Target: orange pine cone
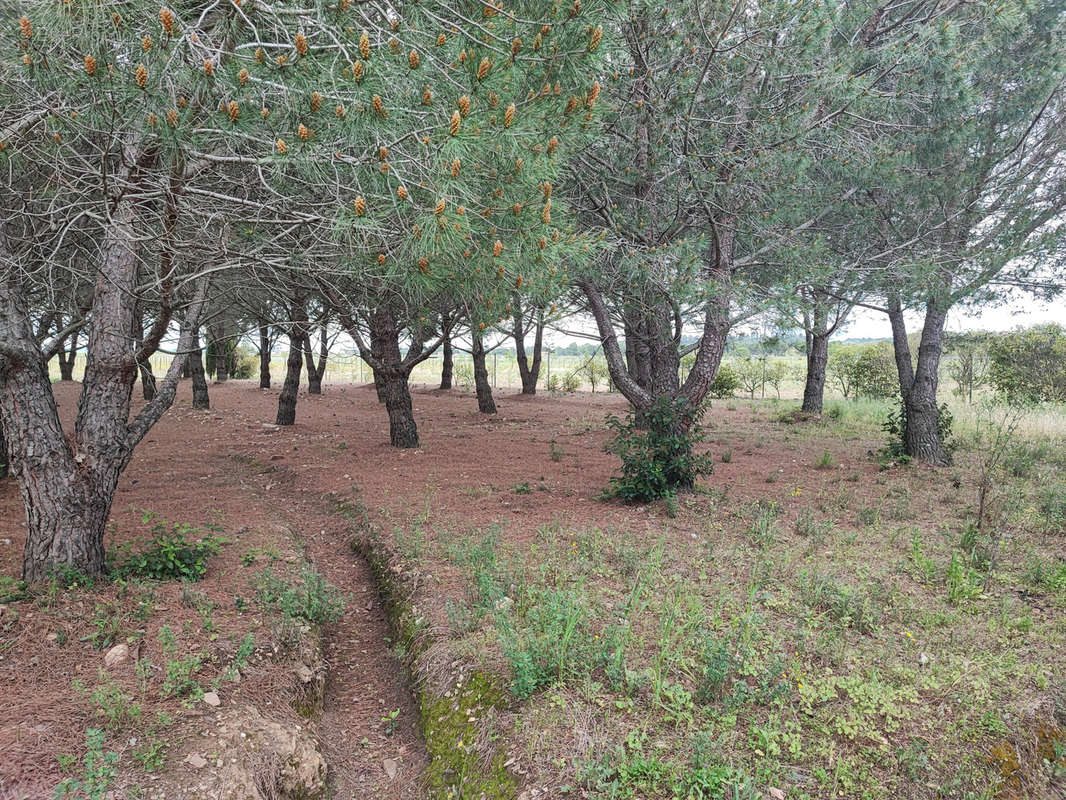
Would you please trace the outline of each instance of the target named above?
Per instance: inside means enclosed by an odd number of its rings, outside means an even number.
[[[357,216],[362,216],[365,214],[366,206],[366,199],[362,196],[358,196],[353,202],[354,211]]]
[[[359,49],[361,55],[364,60],[369,59],[370,55],[370,41],[368,32],[365,30],[360,34]]]
[[[86,55],[84,59],[84,63],[86,74],[92,77],[95,73],[97,65],[95,58],[90,55]]]
[[[509,128],[514,120],[516,109],[515,105],[512,103],[506,109],[504,117],[504,124],[505,128]]]
[[[135,71],[135,79],[139,88],[145,88],[148,76],[147,68],[142,64],[139,63]]]
[[[169,9],[164,7],[160,10],[159,15],[160,20],[163,31],[168,35],[172,34],[174,29],[175,19],[173,12]]]
[[[450,122],[449,130],[452,136],[457,136],[460,130],[461,122],[460,111],[453,111]]]
[[[486,77],[490,70],[492,65],[490,60],[487,58],[482,58],[477,69],[476,73],[478,80],[482,80]]]

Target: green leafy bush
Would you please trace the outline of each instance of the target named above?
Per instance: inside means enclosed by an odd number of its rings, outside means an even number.
[[[206,572],[208,559],[217,552],[225,540],[216,536],[197,536],[202,530],[187,523],[171,523],[162,520],[153,526],[153,537],[135,553],[129,545],[121,547],[111,571],[119,577],[137,577],[164,580],[178,579],[188,581],[199,581]],[[216,530],[220,530],[215,526],[204,526]]]
[[[613,415],[607,417],[607,424],[617,435],[605,445],[605,450],[618,456],[622,461],[622,474],[613,478],[606,494],[631,503],[645,503],[671,495],[678,491],[692,489],[699,475],[710,474],[713,469],[713,456],[709,453],[695,453],[693,448],[705,438],[698,424],[704,411],[702,407],[693,408],[686,400],[662,397],[640,414],[641,429],[632,414],[624,422]]]
[[[714,399],[722,399],[733,397],[740,384],[740,378],[736,370],[732,367],[726,364],[722,364],[719,369],[711,386],[708,392],[709,396]]]
[[[996,390],[1004,395],[1032,400],[1055,401],[1066,400],[1066,330],[1056,324],[1047,324],[992,337],[987,348],[990,360],[990,381]]]

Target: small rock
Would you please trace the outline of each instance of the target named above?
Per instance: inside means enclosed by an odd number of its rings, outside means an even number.
[[[203,698],[204,702],[210,706],[214,707],[218,707],[221,702],[219,697],[217,693],[212,691],[204,694]]]
[[[194,753],[188,755],[185,760],[185,762],[194,768],[199,769],[207,765],[207,760],[199,754]]]
[[[918,660],[920,666],[926,666],[929,662],[930,658],[926,652],[922,651],[919,655]]]
[[[123,663],[129,658],[129,648],[127,644],[121,643],[111,648],[106,654],[104,658],[105,666],[110,668]]]
[[[383,765],[384,769],[390,779],[395,778],[398,768],[398,764],[396,760],[392,759],[383,759]]]
[[[314,677],[312,669],[304,664],[299,664],[294,671],[296,675],[302,683],[310,683]]]

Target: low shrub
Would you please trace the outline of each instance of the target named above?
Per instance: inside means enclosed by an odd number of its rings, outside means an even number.
[[[154,525],[152,538],[135,552],[130,545],[121,546],[117,557],[112,559],[111,572],[121,578],[134,577],[167,580],[199,581],[205,575],[209,558],[218,552],[225,540],[216,536],[202,536],[191,538],[201,533],[200,529],[186,523],[172,523],[161,521]],[[216,530],[220,530],[215,526],[204,526]]]
[[[605,494],[630,503],[645,503],[693,488],[698,477],[713,472],[713,456],[708,453],[697,454],[694,449],[705,437],[698,423],[704,411],[702,407],[693,408],[686,400],[664,397],[640,413],[639,420],[632,415],[623,421],[612,415],[607,417],[607,424],[615,433],[615,437],[605,445],[605,450],[618,456],[622,462],[622,474],[611,478],[611,484]]]

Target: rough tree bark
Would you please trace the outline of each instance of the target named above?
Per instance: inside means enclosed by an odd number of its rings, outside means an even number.
[[[486,362],[486,353],[481,335],[476,331],[472,331],[472,355],[475,386],[479,412],[489,414],[496,414],[497,410],[493,397],[491,384],[489,380]]]
[[[454,365],[454,358],[453,347],[450,335],[444,338],[442,345],[442,360],[441,379],[439,388],[443,390],[449,390],[453,388]]]
[[[65,343],[58,350],[57,355],[61,378],[62,381],[73,381],[73,375],[78,343],[78,331],[74,331],[70,335]]]
[[[290,323],[288,327],[289,350],[286,365],[286,374],[279,399],[276,425],[291,425],[295,423],[295,418],[301,372],[303,365],[303,350],[304,342],[308,335],[305,299],[298,293],[294,298],[290,310]]]
[[[9,467],[8,463],[9,459],[7,443],[3,428],[2,422],[0,422],[0,478],[8,477],[9,471]]]
[[[61,343],[43,351],[36,341],[9,247],[0,224],[0,376],[0,424],[5,430],[26,513],[27,534],[23,558],[22,578],[30,582],[39,581],[59,567],[72,567],[93,575],[104,571],[104,534],[117,483],[137,444],[170,406],[203,299],[203,286],[199,289],[178,342],[178,353],[153,399],[131,420],[131,397],[143,348],[134,350],[129,336],[136,306],[137,271],[134,199],[120,195],[109,198],[110,214],[102,234],[91,309],[85,374],[72,438],[68,439],[60,422],[46,363]],[[169,276],[164,280],[162,310],[144,347],[156,348],[170,321]],[[130,165],[115,177],[117,186],[132,178],[147,156],[129,151],[125,162]]]
[[[410,368],[405,367],[399,345],[400,328],[391,314],[387,311],[379,309],[370,316],[372,335],[376,337],[380,349],[379,364],[375,369],[375,382],[379,376],[383,384],[384,400],[390,420],[390,442],[392,446],[402,448],[418,448],[419,438],[408,382]]]
[[[828,351],[829,333],[822,332],[810,334],[808,348],[806,377],[803,400],[801,407],[802,411],[814,414],[821,414],[823,409]]]
[[[156,391],[156,379],[152,370],[149,353],[138,361],[138,370],[141,381],[143,399],[149,401],[154,398]],[[144,330],[142,309],[138,305],[134,319],[133,327],[134,339],[138,350],[143,349]]]
[[[259,325],[259,352],[260,370],[259,387],[262,389],[269,389],[271,385],[270,362],[272,349],[272,345],[269,327],[265,321],[260,320]]]
[[[303,366],[302,351],[302,333],[297,333],[295,329],[291,329],[288,335],[289,341],[289,351],[287,361],[287,371],[279,399],[276,425],[291,425],[295,423],[296,410],[301,371]]]
[[[191,348],[192,352],[188,355],[187,363],[192,389],[192,408],[199,410],[209,410],[210,404],[208,385],[203,360],[203,352],[199,344],[199,334],[197,330],[193,335]]]
[[[305,332],[302,343],[308,381],[308,393],[318,395],[322,394],[322,383],[328,358],[329,344],[326,324],[324,321],[320,327],[319,355],[316,363],[309,333]]]
[[[528,331],[525,327],[525,318],[517,297],[514,302],[515,313],[513,334],[516,348],[516,355],[522,387],[521,394],[531,396],[535,395],[541,366],[543,347],[543,334],[545,327],[543,308],[536,309],[534,327],[534,339],[532,359],[528,356],[525,346],[525,337]]]
[[[904,451],[908,456],[930,464],[948,466],[953,461],[940,432],[940,412],[937,402],[939,364],[943,349],[943,335],[948,311],[939,305],[933,297],[927,303],[916,365],[912,360],[901,302],[899,296],[893,295],[889,299],[887,311],[892,328],[894,352],[905,418],[903,436]]]

